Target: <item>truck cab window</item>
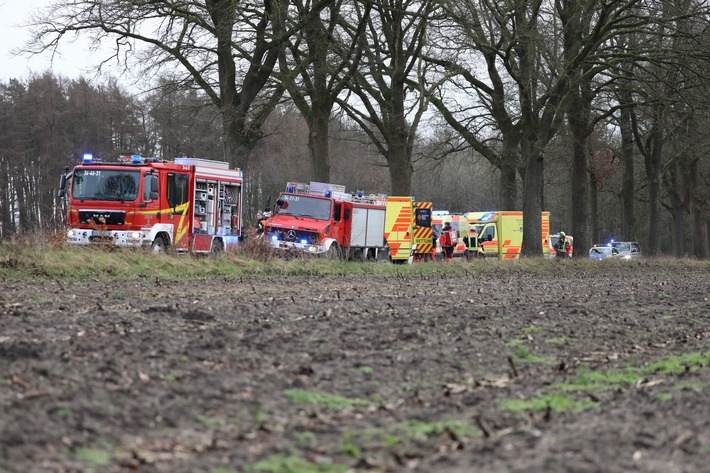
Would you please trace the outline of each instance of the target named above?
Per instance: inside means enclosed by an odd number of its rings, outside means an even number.
[[[173,209],[180,206],[188,201],[189,176],[185,174],[180,174],[168,173],[167,192],[168,205]]]

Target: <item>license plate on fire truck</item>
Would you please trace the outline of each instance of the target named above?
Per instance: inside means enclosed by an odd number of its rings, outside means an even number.
[[[110,235],[106,234],[103,232],[94,230],[89,238],[90,241],[96,243],[109,243],[113,241],[113,239]]]

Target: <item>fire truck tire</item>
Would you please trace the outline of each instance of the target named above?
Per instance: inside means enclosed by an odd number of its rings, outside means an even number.
[[[212,254],[215,255],[222,254],[224,251],[224,245],[222,241],[218,239],[215,239],[212,244],[211,251]]]
[[[151,246],[151,249],[153,253],[160,254],[165,253],[167,249],[167,245],[164,238],[161,236],[157,236],[153,242]]]
[[[336,242],[332,243],[328,250],[325,254],[326,258],[334,260],[343,258],[343,253],[340,247]]]

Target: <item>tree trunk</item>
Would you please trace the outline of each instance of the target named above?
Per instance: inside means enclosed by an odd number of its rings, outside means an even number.
[[[513,136],[504,136],[501,155],[500,174],[499,200],[500,210],[517,210],[517,185],[518,141],[517,135]]]
[[[653,125],[651,132],[651,146],[649,151],[645,157],[645,165],[648,182],[649,228],[649,236],[647,250],[648,256],[657,256],[660,252],[660,232],[661,192],[662,170],[661,162],[663,146],[662,111],[661,106],[656,106],[654,110]]]
[[[598,188],[596,179],[593,175],[590,179],[590,232],[591,238],[590,245],[600,242],[600,236],[598,206]],[[584,257],[587,257],[585,253]]]
[[[623,166],[622,177],[621,202],[622,226],[622,238],[626,241],[632,241],[636,239],[634,201],[634,188],[635,184],[634,171],[634,144],[632,119],[630,110],[625,107],[620,112],[621,116],[620,120],[621,148],[620,158]],[[621,99],[629,101],[624,103],[631,103],[631,97]],[[621,96],[628,95],[627,93],[622,93]]]
[[[698,180],[698,159],[693,159],[687,168],[689,193],[689,203],[692,226],[692,231],[690,233],[692,241],[691,243],[692,253],[696,258],[705,259],[709,256],[707,241],[708,241],[707,227],[703,215],[703,199],[699,197]]]
[[[321,113],[318,107],[314,105],[312,118],[308,124],[309,132],[308,141],[308,145],[311,167],[311,175],[314,180],[320,182],[330,182],[329,136],[329,114]]]
[[[543,182],[543,155],[532,140],[523,139],[521,143],[526,165],[523,196],[523,239],[521,256],[528,257],[542,257],[542,224],[541,220],[542,204],[542,195],[541,190]]]
[[[670,201],[670,211],[672,219],[672,227],[673,255],[679,258],[684,256],[686,232],[685,231],[685,221],[686,209],[683,203],[684,186],[678,175],[678,170],[676,165],[671,165],[664,177],[664,178]]]
[[[586,93],[584,83],[572,89],[568,112],[568,120],[573,140],[572,147],[571,185],[572,197],[572,223],[571,234],[574,238],[575,257],[586,257],[590,247],[589,222],[589,186],[588,131],[590,127],[591,101],[590,93]]]
[[[407,143],[395,142],[396,143],[389,142],[388,168],[390,173],[391,191],[391,195],[407,196],[411,195],[411,187],[413,168],[406,144]]]

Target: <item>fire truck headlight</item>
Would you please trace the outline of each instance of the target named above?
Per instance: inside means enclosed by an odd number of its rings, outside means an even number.
[[[69,238],[73,238],[78,233],[75,230],[71,229],[67,231],[67,237]]]
[[[143,237],[142,233],[138,231],[133,231],[135,232],[131,232],[130,235],[129,235],[132,240],[139,240],[143,238]]]

